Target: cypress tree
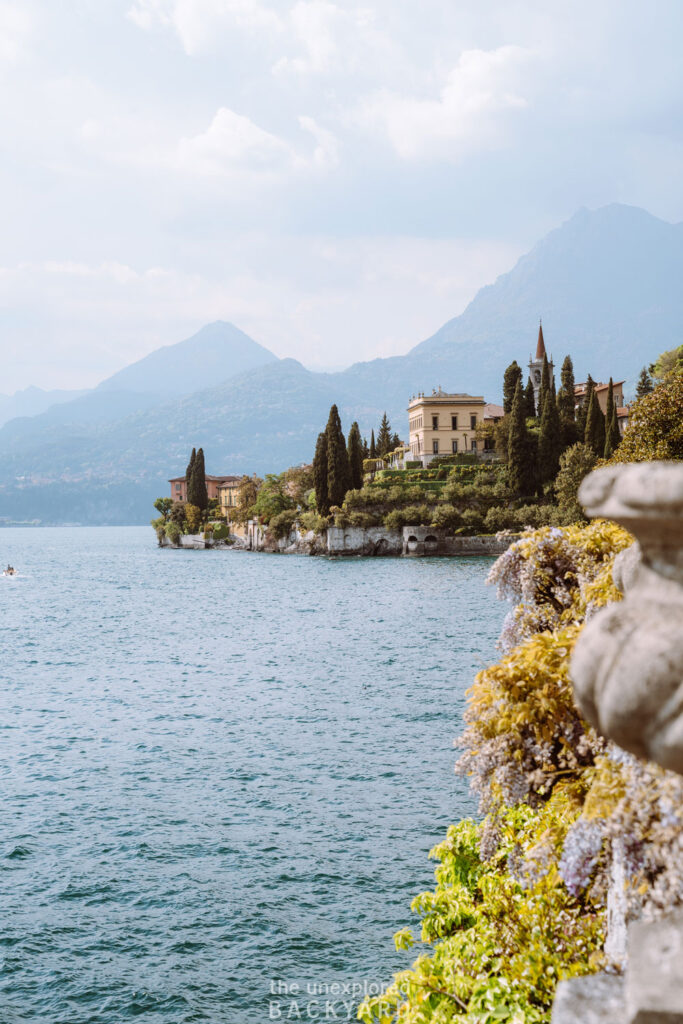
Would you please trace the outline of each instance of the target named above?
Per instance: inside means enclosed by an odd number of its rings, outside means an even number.
[[[505,370],[503,381],[503,405],[505,414],[509,414],[511,411],[517,384],[522,382],[522,370],[515,360]]]
[[[188,503],[190,503],[189,495],[192,484],[192,478],[196,457],[196,449],[193,447],[189,461],[186,470],[185,478],[186,488],[186,492]]]
[[[646,367],[643,367],[640,373],[636,389],[636,398],[639,399],[653,392],[654,386],[651,378]]]
[[[510,415],[510,428],[508,442],[508,454],[507,465],[508,483],[512,491],[518,496],[528,496],[534,493],[534,469],[530,454],[529,436],[527,431],[524,404],[524,396],[521,381],[518,381]]]
[[[583,440],[585,436],[588,408],[590,403],[590,399],[595,386],[595,383],[590,374],[588,374],[586,384],[586,392],[583,400],[579,406],[575,416],[576,421],[577,433],[580,440]]]
[[[586,418],[586,423],[584,439],[584,443],[594,452],[597,457],[602,457],[604,452],[605,444],[605,418],[600,407],[598,398],[594,386],[591,391]]]
[[[562,447],[566,448],[577,442],[578,436],[575,414],[575,379],[571,357],[567,355],[563,362],[561,372],[561,386],[557,396],[557,403],[560,422]]]
[[[613,379],[610,375],[609,379],[605,415],[605,438],[606,442],[609,434],[609,426],[612,420],[612,416],[614,409],[614,402]]]
[[[336,403],[331,407],[326,429],[327,441],[327,462],[328,468],[327,487],[330,506],[341,506],[345,496],[350,486],[350,472],[346,444]]]
[[[606,434],[604,456],[606,459],[611,457],[618,447],[621,441],[621,436],[618,423],[616,402],[614,403],[611,416],[609,422],[606,421]]]
[[[206,511],[208,504],[208,496],[206,484],[205,462],[203,450],[200,446],[197,452],[192,472],[192,486],[193,498],[190,500],[188,488],[188,501],[192,504],[196,505],[202,512]]]
[[[377,457],[377,449],[375,441],[374,428],[371,432],[371,438],[369,450],[369,458],[373,458],[373,459]]]
[[[350,476],[350,486],[354,489],[361,489],[363,482],[363,454],[361,437],[358,423],[354,422],[349,430],[347,450]]]
[[[391,427],[386,412],[384,412],[380,426],[379,432],[377,438],[377,452],[379,456],[384,456],[391,451],[392,440]]]
[[[550,388],[550,372],[548,360],[546,354],[544,354],[542,367],[541,380],[539,390],[536,414],[539,419],[542,419],[545,400]]]
[[[368,443],[367,438],[363,437],[362,446],[363,458],[364,460],[370,458],[370,451]]]
[[[394,450],[401,446],[401,440],[398,434],[394,433],[392,437],[391,445],[391,449]]]
[[[529,377],[524,393],[525,418],[534,418],[536,415],[535,400],[535,394],[531,377]]]
[[[327,458],[327,436],[325,431],[318,435],[313,463],[313,471],[316,506],[319,514],[325,516],[329,514],[330,504],[328,496],[328,490],[327,477],[328,473]]]
[[[539,486],[554,480],[559,470],[559,459],[561,451],[561,430],[553,380],[546,394],[541,421],[538,446],[537,465],[537,482]]]

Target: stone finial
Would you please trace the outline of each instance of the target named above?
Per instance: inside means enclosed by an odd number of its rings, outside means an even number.
[[[584,627],[573,653],[570,671],[578,704],[589,722],[624,749],[683,775],[683,463],[659,462],[601,468],[587,477],[578,494],[588,514],[615,520],[632,532],[638,540],[637,553],[624,554],[614,569],[615,582],[624,589],[625,599],[598,612]]]

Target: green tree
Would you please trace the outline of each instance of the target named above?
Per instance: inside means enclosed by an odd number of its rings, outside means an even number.
[[[363,437],[362,446],[363,460],[370,458],[370,448],[368,444],[367,438]]]
[[[603,454],[606,459],[610,458],[620,443],[620,436],[618,424],[616,404],[614,398],[613,380],[611,376],[609,382],[605,416],[605,441]]]
[[[374,429],[371,432],[371,438],[369,450],[369,458],[373,459],[376,458],[378,453],[375,440]]]
[[[259,477],[245,475],[241,478],[237,496],[237,506],[231,510],[231,519],[239,523],[246,523],[253,515],[252,510],[257,498],[259,490],[263,482]]]
[[[539,487],[555,479],[559,468],[559,461],[561,449],[561,429],[553,381],[546,393],[541,420],[538,445],[537,480]]]
[[[287,493],[286,484],[286,473],[281,474],[266,474],[262,485],[259,489],[253,508],[254,515],[259,517],[263,522],[268,523],[282,512],[295,509],[297,502]]]
[[[358,423],[354,421],[349,431],[347,448],[350,477],[350,485],[352,489],[360,489],[363,484],[363,453],[361,437]]]
[[[636,399],[640,399],[653,392],[654,386],[651,378],[646,367],[643,367],[640,373],[636,389]]]
[[[154,504],[154,508],[158,511],[165,522],[168,521],[174,502],[173,498],[167,497],[160,497],[155,500]]]
[[[580,404],[576,413],[576,419],[577,433],[580,440],[584,440],[587,420],[587,415],[590,398],[595,387],[595,382],[589,373],[586,382],[586,389],[585,394]]]
[[[526,418],[535,418],[536,414],[535,397],[533,383],[530,376],[529,378],[524,392],[525,414]]]
[[[650,366],[650,372],[655,382],[658,383],[665,381],[675,374],[683,372],[683,344],[673,349],[666,351],[660,355],[655,363]]]
[[[187,493],[188,503],[196,506],[203,512],[208,508],[208,497],[206,485],[204,453],[200,446],[196,453],[190,476],[187,483]]]
[[[327,487],[330,506],[341,506],[345,496],[350,486],[350,474],[346,443],[342,429],[338,410],[336,404],[331,407],[326,429],[327,441],[327,462],[328,468]]]
[[[504,373],[503,384],[503,401],[504,413],[509,414],[511,411],[517,384],[522,382],[522,369],[514,359],[513,361],[506,369]]]
[[[651,393],[638,400],[631,411],[628,424],[618,450],[613,457],[614,462],[637,462],[651,460],[683,460],[683,373],[676,373]]]
[[[392,449],[392,436],[391,427],[386,412],[384,412],[380,426],[379,432],[377,438],[377,454],[380,456],[386,456]]]
[[[198,506],[188,501],[185,508],[186,521],[186,531],[190,534],[196,534],[200,532],[202,521],[202,513]]]
[[[604,454],[604,459],[609,459],[617,449],[621,440],[621,436],[618,423],[617,410],[616,404],[613,404],[612,413],[609,423],[606,422],[606,436]]]
[[[400,447],[402,443],[399,435],[395,432],[392,437],[391,444],[391,450],[394,451],[399,447]]]
[[[328,468],[327,435],[325,431],[318,435],[313,463],[313,470],[316,505],[319,514],[326,517],[329,513],[330,503],[328,493]]]
[[[550,388],[550,368],[546,353],[544,354],[542,368],[536,413],[538,418],[542,419],[545,400]]]
[[[578,434],[575,413],[575,381],[572,359],[568,354],[563,361],[561,372],[561,385],[557,397],[557,401],[560,423],[562,446],[566,448],[578,442]]]
[[[583,443],[579,442],[567,449],[560,458],[560,468],[555,483],[555,492],[564,523],[581,521],[585,519],[582,509],[578,501],[578,490],[582,481],[594,467],[596,462],[595,452]]]
[[[189,490],[192,485],[191,483],[196,459],[196,449],[193,447],[189,461],[186,470],[185,478],[186,488],[186,496],[189,496]]]
[[[507,464],[508,484],[513,493],[518,496],[528,496],[534,493],[534,469],[533,462],[530,456],[530,441],[526,425],[524,395],[520,379],[517,384],[511,411],[507,450]]]
[[[595,387],[591,392],[587,411],[584,441],[593,451],[599,457],[603,456],[605,445],[605,417],[601,409]]]

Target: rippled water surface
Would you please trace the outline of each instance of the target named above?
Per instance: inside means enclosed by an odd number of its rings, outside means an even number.
[[[280,1018],[331,1019],[321,991],[343,1020],[351,986],[384,982],[411,957],[393,951],[392,932],[410,922],[409,900],[433,879],[427,852],[453,820],[473,811],[465,783],[454,776],[453,738],[461,729],[464,694],[478,668],[491,658],[504,611],[484,582],[490,559],[328,559],[239,553],[159,550],[149,528],[55,529],[0,530],[0,558],[20,567],[19,579],[0,578],[1,669],[0,1023],[45,1021],[54,1024],[182,1023],[249,1024]]]

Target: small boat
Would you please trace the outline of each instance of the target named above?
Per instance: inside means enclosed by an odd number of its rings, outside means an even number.
[[[6,569],[3,572],[3,576],[13,576],[17,575],[17,571],[13,566],[8,565]]]

